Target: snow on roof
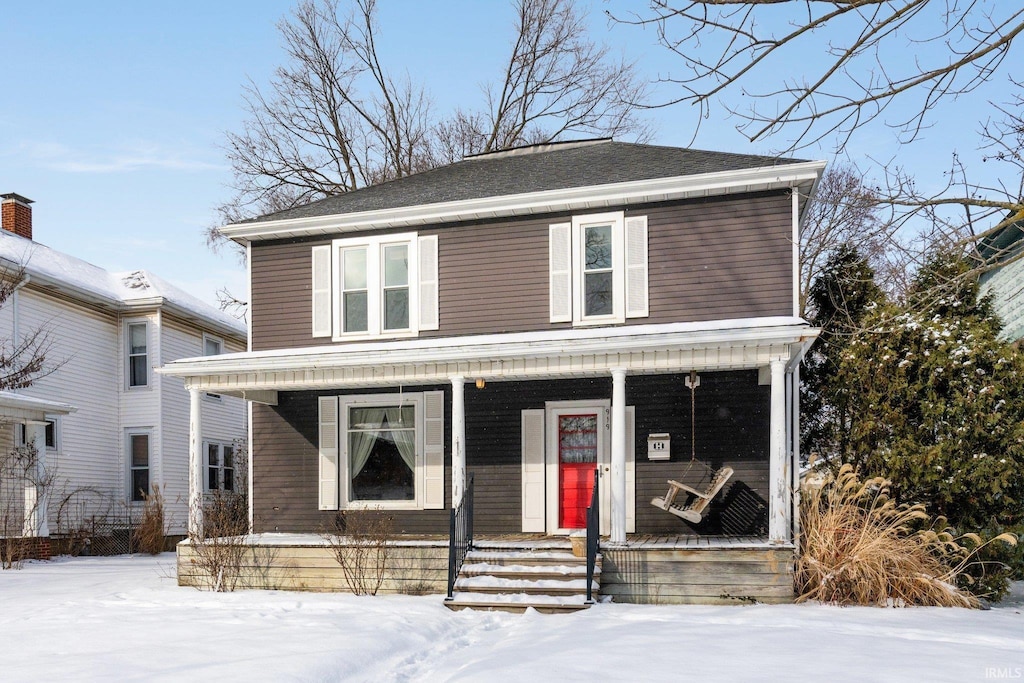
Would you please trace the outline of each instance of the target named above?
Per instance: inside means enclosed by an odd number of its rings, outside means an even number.
[[[29,277],[43,285],[51,285],[81,300],[107,305],[118,310],[143,305],[168,305],[184,315],[244,337],[246,333],[245,325],[239,320],[213,307],[165,280],[145,270],[113,273],[80,259],[4,230],[0,230],[0,260],[5,262],[8,269],[22,265]]]

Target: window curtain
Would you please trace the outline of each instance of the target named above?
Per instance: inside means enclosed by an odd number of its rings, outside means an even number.
[[[402,429],[396,429],[391,432],[395,443],[403,460],[410,470],[415,472],[415,429],[409,427],[415,426],[402,424],[402,406],[396,406],[385,409],[386,415],[389,425],[393,428],[400,425]]]
[[[350,479],[358,475],[366,464],[373,447],[380,435],[380,428],[387,410],[383,408],[361,408],[350,410],[350,430],[359,430],[350,432]]]

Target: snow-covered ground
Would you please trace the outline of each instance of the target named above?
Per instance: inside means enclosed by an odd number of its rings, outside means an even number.
[[[1012,599],[991,610],[838,608],[815,605],[703,607],[601,605],[574,615],[514,614],[448,611],[438,596],[355,597],[351,595],[244,591],[219,595],[176,586],[173,554],[156,557],[81,558],[29,563],[22,569],[0,572],[0,681],[463,681],[657,681],[686,679],[712,681],[978,681],[1024,679],[1024,588],[1019,583]]]

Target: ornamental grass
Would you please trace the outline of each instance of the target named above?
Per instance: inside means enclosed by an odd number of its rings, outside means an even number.
[[[844,464],[834,476],[816,473],[806,477],[801,487],[802,553],[796,568],[797,602],[816,601],[841,605],[980,607],[980,599],[958,586],[973,580],[964,570],[978,563],[977,552],[988,543],[1004,542],[1014,546],[1017,537],[1005,533],[984,543],[977,534],[954,535],[942,518],[931,521],[923,505],[898,504],[889,496],[889,481],[879,476],[862,481],[852,466]]]

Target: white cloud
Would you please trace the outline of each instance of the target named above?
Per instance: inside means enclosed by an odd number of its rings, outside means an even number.
[[[203,159],[206,153],[185,148],[170,148],[156,143],[141,141],[106,149],[77,149],[55,142],[32,142],[19,144],[19,157],[49,170],[70,173],[114,173],[152,169],[190,171],[222,170],[224,165]]]

